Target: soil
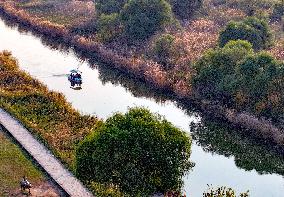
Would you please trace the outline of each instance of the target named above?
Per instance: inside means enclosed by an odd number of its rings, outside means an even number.
[[[30,188],[31,194],[28,194],[28,190],[23,191],[22,192],[20,188],[10,193],[9,196],[14,197],[25,197],[29,196],[38,197],[57,197],[64,196],[53,184],[47,181],[43,181],[45,182],[38,183],[34,185],[33,184],[31,190]]]

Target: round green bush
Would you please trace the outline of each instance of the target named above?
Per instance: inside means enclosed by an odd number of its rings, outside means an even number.
[[[179,51],[179,50],[174,41],[175,41],[175,37],[173,35],[169,34],[164,34],[157,38],[153,44],[152,50],[152,54],[155,61],[156,61],[160,64],[163,65],[166,70],[172,68],[176,61],[176,60],[180,54]]]
[[[138,108],[132,108],[125,114],[116,113],[105,121],[100,127],[96,128],[94,132],[81,142],[76,151],[76,168],[77,176],[86,182],[96,182],[102,184],[117,186],[122,192],[132,196],[148,196],[156,192],[164,192],[170,190],[176,190],[180,189],[183,183],[182,178],[192,165],[189,159],[190,157],[191,139],[183,132],[164,119],[157,115],[151,114],[148,109]]]
[[[229,41],[232,40],[246,40],[250,42],[253,46],[254,49],[258,50],[267,48],[271,45],[272,35],[269,28],[267,23],[263,20],[258,19],[254,17],[249,17],[244,20],[240,22],[229,22],[225,29],[224,30],[220,32],[219,41],[219,46],[222,47]]]
[[[165,0],[130,0],[124,7],[121,13],[121,19],[125,29],[126,34],[130,39],[137,40],[143,40],[149,37],[154,34],[158,30],[159,30],[167,24],[172,23],[173,19],[171,7]]]
[[[235,41],[230,41],[222,48],[218,48],[215,50],[210,50],[205,53],[203,57],[202,57],[196,62],[194,66],[196,74],[193,79],[193,86],[202,97],[209,99],[219,99],[219,97],[224,97],[224,94],[226,94],[230,91],[223,92],[223,84],[228,85],[226,78],[229,76],[228,80],[233,80],[232,76],[233,76],[238,65],[240,61],[241,63],[249,55],[253,54],[252,46],[249,42],[242,40]]]

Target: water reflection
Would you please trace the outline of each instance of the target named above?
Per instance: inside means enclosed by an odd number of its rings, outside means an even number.
[[[283,156],[284,150],[269,142],[247,135],[244,130],[236,130],[231,128],[227,125],[223,123],[213,121],[204,119],[201,123],[192,123],[192,136],[195,141],[199,145],[207,152],[211,152],[228,157],[234,156],[235,165],[248,171],[255,170],[261,174],[270,174],[275,173],[280,175],[284,175],[284,158]]]

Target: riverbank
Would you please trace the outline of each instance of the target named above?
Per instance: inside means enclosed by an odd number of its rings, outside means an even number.
[[[16,60],[12,57],[10,53],[5,51],[0,53],[0,74],[1,78],[0,87],[0,107],[7,111],[19,120],[53,152],[71,171],[73,170],[75,149],[76,144],[87,135],[88,135],[92,128],[101,121],[95,117],[84,115],[80,115],[80,113],[72,108],[70,104],[67,102],[62,94],[50,91],[38,81],[32,78],[24,72],[19,70]]]
[[[183,80],[174,83],[169,80],[165,71],[161,70],[160,66],[153,62],[139,59],[122,57],[110,49],[105,48],[101,43],[97,43],[80,36],[74,36],[63,26],[56,25],[49,22],[45,22],[31,18],[22,11],[17,11],[7,4],[1,3],[1,13],[14,20],[40,33],[57,40],[75,48],[79,51],[86,53],[85,55],[90,56],[94,55],[103,62],[129,75],[144,81],[148,85],[171,94],[174,94],[175,99],[181,101],[186,104],[190,102],[199,108],[205,114],[228,121],[237,126],[241,126],[266,138],[268,138],[280,145],[284,144],[283,128],[277,127],[270,121],[266,120],[263,118],[257,118],[250,114],[238,112],[232,109],[228,109],[217,104],[212,104],[212,102],[206,101],[201,101],[201,99],[193,98],[191,91]]]

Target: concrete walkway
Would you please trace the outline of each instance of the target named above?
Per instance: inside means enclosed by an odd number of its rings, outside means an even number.
[[[5,111],[0,108],[0,124],[4,126],[8,131],[21,145],[41,166],[60,187],[68,194],[72,197],[92,197],[93,195],[83,186],[81,182],[77,179],[63,166],[59,160],[55,158],[51,152],[43,145],[32,136],[28,130],[24,128],[24,126]]]

